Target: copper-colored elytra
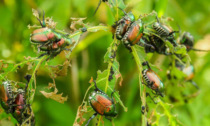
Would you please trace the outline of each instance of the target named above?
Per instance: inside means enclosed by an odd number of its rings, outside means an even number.
[[[47,37],[49,40],[55,37],[55,34],[53,33],[49,33],[48,32]]]
[[[130,33],[128,34],[128,40],[129,42],[133,42],[132,44],[134,45],[135,44],[139,41],[143,34],[142,33],[139,33],[140,31],[139,31],[140,30],[140,27],[137,25],[135,27],[133,27],[132,31],[130,31]],[[133,41],[134,41],[134,42]]]
[[[65,41],[63,38],[58,42],[57,43],[59,47],[63,45]]]
[[[15,99],[15,104],[17,105],[15,110],[17,111],[22,110],[25,104],[24,102],[24,98],[23,94],[18,94],[16,98]]]
[[[192,80],[194,77],[194,73],[191,74],[184,79],[186,80]]]
[[[147,71],[147,73],[146,74],[149,80],[149,81],[153,82],[152,90],[153,89],[157,89],[160,85],[160,81],[157,75],[152,71]]]
[[[131,22],[132,21],[126,20],[125,23],[122,33],[123,36],[125,34],[128,27]]]
[[[134,45],[140,40],[143,35],[143,33],[140,33],[140,35],[138,35],[136,39],[132,44],[133,45]]]
[[[0,85],[0,100],[4,101],[5,103],[8,99],[8,98],[3,85]]]
[[[44,34],[36,34],[32,36],[31,39],[32,41],[41,42],[47,42],[48,41],[48,37]]]
[[[39,28],[41,29],[37,29],[32,32],[32,34],[34,34],[46,31],[48,28]]]
[[[109,112],[111,108],[109,107],[113,104],[112,103],[110,100],[99,95],[96,96],[97,101],[92,102],[92,104],[95,108],[98,113],[102,115],[105,113],[103,112]]]

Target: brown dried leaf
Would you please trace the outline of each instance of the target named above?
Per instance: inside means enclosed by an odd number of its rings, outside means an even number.
[[[91,84],[93,82],[93,78],[92,76],[89,82]]]
[[[67,74],[68,68],[70,65],[70,63],[67,59],[62,65],[50,66],[47,64],[45,65],[49,67],[48,68],[51,73],[52,78],[56,78],[58,76],[66,76]]]
[[[120,77],[119,85],[122,86],[122,84],[123,78],[121,74],[120,73],[116,75],[115,76],[115,77],[117,81]]]
[[[54,22],[52,18],[47,17],[45,20],[45,21],[47,25],[47,27],[54,29],[56,26],[57,22]]]
[[[87,112],[87,102],[83,102],[83,104],[78,107],[77,114],[75,121],[73,125],[74,126],[81,126],[84,122],[85,121],[87,120],[82,116]]]
[[[39,12],[36,10],[32,8],[32,12],[35,17],[38,18],[39,18]]]
[[[64,103],[66,100],[67,102],[68,96],[64,97],[62,97],[63,93],[59,94],[57,94],[58,91],[56,87],[54,90],[54,92],[52,92],[48,93],[44,91],[39,91],[47,98],[49,98],[54,100],[60,103]]]
[[[74,30],[73,31],[73,32],[77,31],[76,25],[81,25],[79,26],[85,27],[85,23],[84,25],[83,20],[87,19],[85,18],[71,18],[72,22],[71,23],[70,29]]]
[[[54,88],[56,87],[54,83],[49,83],[47,88],[49,89]]]

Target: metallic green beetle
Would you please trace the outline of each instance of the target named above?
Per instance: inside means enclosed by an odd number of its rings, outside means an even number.
[[[90,118],[85,126],[88,126],[89,122],[98,114],[105,116],[108,120],[112,120],[108,117],[115,117],[117,114],[115,107],[113,96],[114,92],[111,93],[111,98],[106,95],[108,94],[106,94],[98,88],[95,81],[94,80],[95,85],[95,89],[91,94],[89,97],[89,102],[91,106],[95,111],[96,113],[93,114]]]
[[[163,83],[158,76],[150,67],[148,62],[143,62],[142,64],[143,66],[147,65],[148,69],[144,69],[142,72],[143,76],[143,79],[146,84],[146,86],[155,91],[157,95],[159,95],[163,97],[164,95],[163,96],[164,90],[164,85]]]
[[[2,107],[5,111],[7,113],[11,113],[12,111],[13,106],[12,106],[14,97],[13,94],[12,87],[9,81],[5,81],[1,84],[3,85],[0,85],[0,102]]]
[[[46,52],[40,55],[40,56],[49,55],[52,57],[54,57],[60,53],[61,51],[66,50],[70,51],[64,47],[68,46],[72,43],[71,39],[67,37],[67,36],[57,32],[53,29],[46,27],[46,24],[44,18],[44,13],[43,16],[43,22],[41,22],[39,18],[37,18],[40,23],[42,27],[42,28],[34,30],[31,35],[30,38],[31,42],[37,44],[41,45],[38,47],[40,51],[44,51]]]
[[[132,23],[133,22],[135,21],[135,18],[133,14],[132,13],[132,12],[127,13],[123,10],[121,9],[124,13],[125,16],[120,19],[119,21],[115,22],[114,26],[113,24],[112,26],[113,34],[115,34],[115,35],[118,40],[121,40],[126,32],[128,28]]]

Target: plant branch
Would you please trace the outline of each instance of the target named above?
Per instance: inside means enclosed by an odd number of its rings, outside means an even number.
[[[132,53],[136,62],[138,70],[139,70],[139,81],[140,93],[140,97],[142,102],[142,106],[146,106],[146,89],[145,85],[142,84],[142,78],[141,80],[142,76],[142,72],[141,74],[142,70],[142,65],[139,57],[135,48],[135,47],[132,46],[131,49],[132,49]],[[146,110],[144,115],[142,115],[142,126],[146,126],[147,119],[146,116],[147,115]]]

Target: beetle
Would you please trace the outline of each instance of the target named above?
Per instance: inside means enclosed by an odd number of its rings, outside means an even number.
[[[14,98],[11,84],[9,81],[5,81],[1,84],[3,85],[0,85],[0,101],[2,108],[6,111],[4,112],[8,113],[12,112],[13,96]]]
[[[23,115],[24,117],[23,113],[25,110],[26,106],[25,95],[25,91],[21,90],[23,89],[18,89],[17,94],[15,98],[15,101],[13,103],[14,108],[13,108],[14,110],[12,114],[15,119],[21,124],[22,124],[23,120]]]
[[[180,44],[186,45],[185,46],[187,50],[188,51],[192,50],[197,51],[201,51],[206,52],[210,51],[210,50],[204,50],[193,48],[194,44],[194,40],[195,42],[193,35],[188,32],[184,32],[180,35],[179,40]]]
[[[124,15],[119,21],[118,21],[114,23],[116,24],[112,25],[112,29],[113,37],[115,33],[115,35],[118,40],[121,40],[126,32],[128,27],[129,27],[131,23],[135,21],[135,18],[132,12],[127,13],[123,10],[120,8],[119,9],[123,11]]]
[[[194,87],[195,85],[195,88],[199,89],[199,87],[196,83],[196,82],[193,81],[193,80],[195,73],[195,69],[193,65],[191,64],[188,66],[182,65],[184,64],[178,63],[180,62],[176,60],[175,64],[178,69],[183,72],[186,76],[184,79],[186,81],[192,82],[191,83]]]
[[[68,50],[68,51],[70,50],[65,48],[65,47],[70,45],[72,42],[70,38],[69,38],[65,35],[61,34],[57,32],[53,29],[46,27],[46,25],[44,17],[44,11],[43,14],[43,21],[41,22],[42,21],[38,18],[37,18],[40,23],[40,24],[42,27],[42,28],[34,30],[31,35],[30,37],[30,41],[33,43],[41,45],[38,48],[39,50],[47,52],[42,54],[41,53],[40,57],[46,55],[50,55],[51,57],[55,57],[57,55],[62,51],[64,50]]]
[[[130,46],[134,45],[139,42],[139,45],[144,46],[148,46],[152,48],[155,48],[152,45],[145,43],[140,42],[141,37],[142,39],[144,29],[142,20],[140,19],[138,19],[138,20],[132,23],[128,28],[122,40],[123,44],[124,42],[125,47],[131,51],[131,50]]]
[[[24,77],[27,81],[27,82],[24,89],[20,88],[15,93],[14,100],[12,106],[13,104],[13,111],[11,112],[13,116],[18,122],[20,125],[25,121],[27,122],[24,122],[32,125],[30,126],[35,126],[35,118],[31,108],[31,106],[28,101],[28,104],[26,100],[27,100],[26,93],[27,95],[28,84],[31,78],[31,75],[27,75]]]
[[[178,31],[173,31],[172,28],[171,28],[168,26],[164,24],[163,24],[160,22],[158,17],[157,16],[156,14],[156,18],[157,22],[153,23],[152,28],[153,26],[153,28],[157,33],[159,36],[165,38],[170,41],[173,45],[173,46],[177,46],[178,45],[174,38],[173,33],[180,32]]]
[[[156,92],[156,95],[161,95],[159,96],[164,97],[163,93],[164,91],[164,85],[163,83],[158,76],[150,67],[148,62],[146,61],[142,63],[143,66],[147,65],[148,68],[143,70],[142,73],[143,75],[143,79],[147,87],[148,87]]]
[[[153,45],[151,46],[145,46],[144,48],[146,53],[150,53],[151,51],[151,53],[156,52],[160,54],[168,55],[172,55],[173,54],[169,52],[169,48],[168,48],[163,40],[158,36],[151,34],[146,36],[145,34],[142,38],[142,39],[146,44]]]
[[[104,2],[108,2],[108,0],[103,0],[99,0],[98,6],[97,6],[96,10],[95,10],[93,15],[95,15],[97,11],[98,10],[101,3],[101,1]]]
[[[94,110],[96,113],[93,114],[90,118],[85,126],[89,126],[88,125],[92,119],[96,116],[97,116],[97,114],[104,116],[109,120],[112,120],[108,117],[113,117],[117,116],[117,113],[115,108],[114,99],[113,97],[114,91],[111,93],[111,98],[97,87],[96,83],[94,80],[95,89],[91,94],[89,97],[89,102],[91,106]]]

